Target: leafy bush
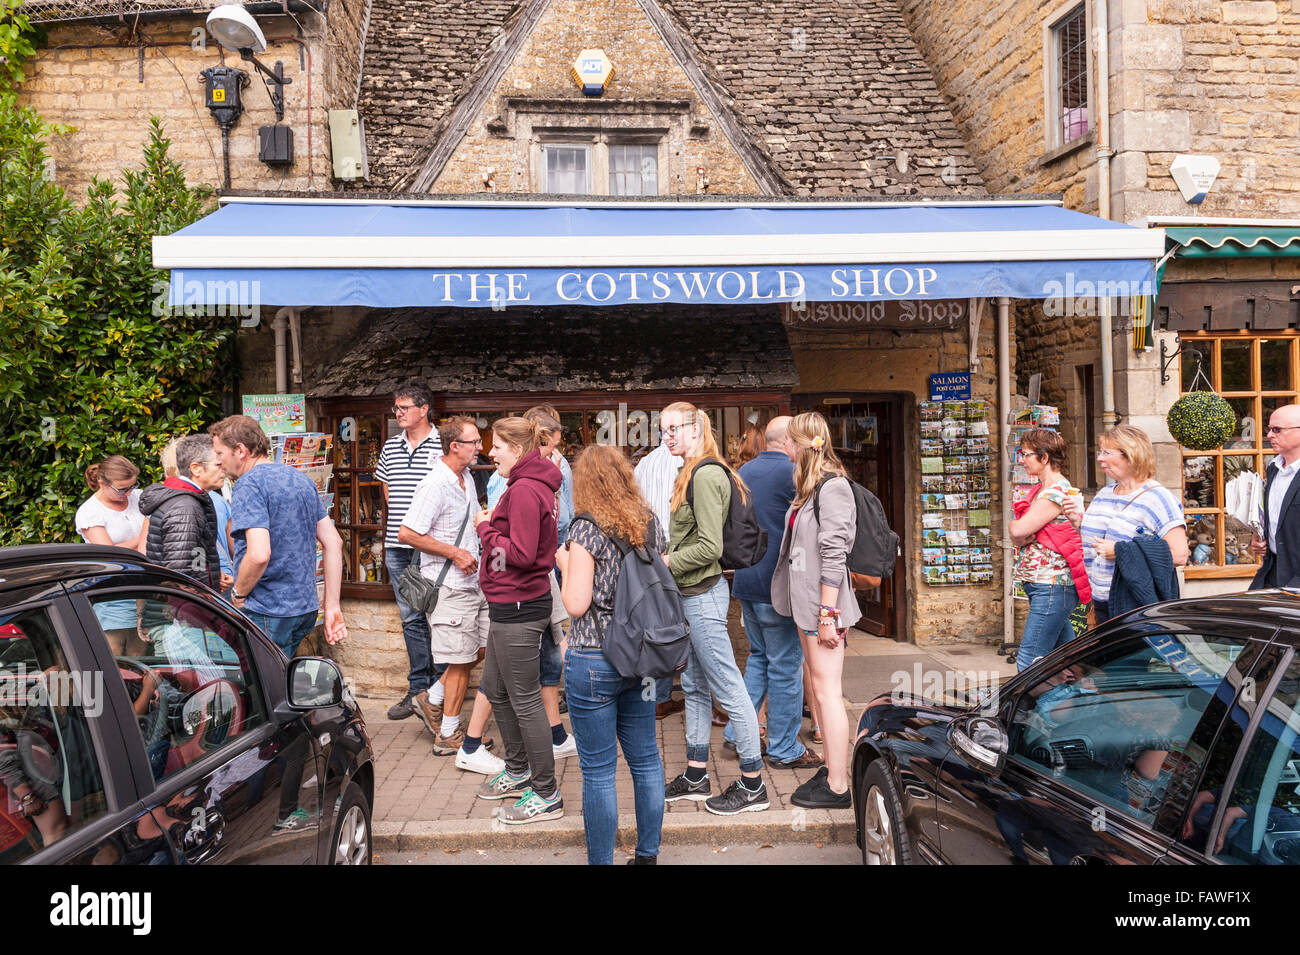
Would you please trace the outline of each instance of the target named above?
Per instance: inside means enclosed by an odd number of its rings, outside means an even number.
[[[1237,418],[1229,402],[1213,392],[1205,391],[1194,391],[1179,398],[1168,411],[1167,424],[1171,435],[1183,446],[1189,449],[1203,451],[1218,449],[1236,432]]]
[[[0,545],[77,539],[73,515],[89,492],[82,478],[85,468],[109,454],[122,454],[142,468],[142,482],[159,477],[158,452],[171,436],[197,430],[220,413],[220,368],[233,333],[233,321],[204,315],[169,314],[155,288],[167,275],[151,266],[151,236],[170,233],[198,219],[209,209],[209,190],[187,185],[181,166],[168,156],[169,142],[154,117],[140,170],[124,171],[125,193],[119,197],[110,181],[95,179],[83,206],[77,207],[45,173],[48,137],[64,131],[16,103],[22,58],[32,52],[23,39],[25,24],[9,0],[0,0],[0,247],[0,462]]]

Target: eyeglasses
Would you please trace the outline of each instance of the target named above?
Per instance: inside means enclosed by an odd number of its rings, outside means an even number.
[[[1100,459],[1112,457],[1118,455],[1123,456],[1125,452],[1115,449],[1099,449],[1095,456]]]
[[[1300,428],[1300,426],[1270,426],[1266,429],[1268,434],[1279,433],[1286,430],[1291,430]]]
[[[691,427],[695,427],[695,421],[685,422],[679,425],[664,427],[661,426],[661,430],[665,435],[674,436],[685,429]]]
[[[422,405],[409,404],[403,405],[399,405],[395,404],[390,410],[396,415],[399,415],[407,411],[409,411],[417,407],[422,407]]]
[[[107,486],[118,494],[123,496],[127,495],[137,487],[137,483],[135,482],[125,488],[120,488],[115,486],[110,483]]]
[[[454,439],[449,443],[455,444],[457,443],[471,445],[477,447],[483,447],[483,441],[481,438],[476,440]]]

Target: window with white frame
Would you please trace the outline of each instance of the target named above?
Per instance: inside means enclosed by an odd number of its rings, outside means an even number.
[[[1084,137],[1090,129],[1089,74],[1089,52],[1087,10],[1085,3],[1061,8],[1045,25],[1045,65],[1047,120],[1047,144],[1049,150],[1066,146]]]
[[[658,194],[658,144],[642,144],[609,145],[609,194],[617,196],[645,196]]]
[[[543,145],[545,169],[545,191],[549,193],[579,195],[589,195],[592,191],[591,160],[591,147],[587,145],[557,145]]]

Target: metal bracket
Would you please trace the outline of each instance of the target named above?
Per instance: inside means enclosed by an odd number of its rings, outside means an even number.
[[[1167,341],[1162,338],[1160,347],[1161,369],[1160,381],[1163,386],[1171,379],[1167,369],[1172,363],[1185,349],[1187,353],[1194,356],[1198,362],[1203,361],[1204,355],[1199,349],[1193,347],[1182,341],[1180,337],[1175,336],[1175,340],[1179,345],[1171,351],[1167,351]]]

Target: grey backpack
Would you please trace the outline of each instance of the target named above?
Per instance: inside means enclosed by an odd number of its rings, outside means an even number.
[[[599,614],[593,604],[590,610],[602,643],[602,652],[613,669],[625,678],[666,678],[685,669],[689,650],[689,629],[680,592],[668,568],[658,554],[648,545],[636,548],[617,536],[607,535],[621,555],[611,624],[607,632],[601,625]],[[574,519],[596,523],[589,515],[583,514]]]

